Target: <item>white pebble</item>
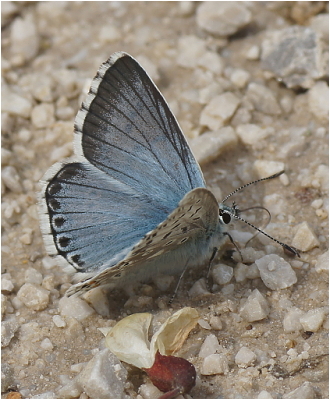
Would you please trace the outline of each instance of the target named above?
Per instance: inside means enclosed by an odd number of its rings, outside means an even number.
[[[234,274],[234,272],[233,268],[227,265],[223,264],[218,264],[220,265],[215,265],[212,269],[212,277],[216,284],[222,285],[226,284],[230,282]]]
[[[314,177],[318,179],[319,183],[324,191],[328,191],[329,187],[329,170],[328,166],[324,164],[319,164],[315,172]]]
[[[241,124],[236,127],[236,132],[239,137],[244,144],[254,146],[256,145],[265,139],[272,134],[272,129],[267,128],[269,127],[262,128],[257,125],[253,124]]]
[[[32,236],[33,232],[31,229],[29,232],[25,232],[24,234],[19,237],[20,242],[26,245],[30,245],[32,242]]]
[[[288,114],[292,111],[293,105],[293,99],[291,97],[287,96],[283,96],[280,100],[280,105],[283,111],[287,114]]]
[[[248,277],[248,271],[250,267],[250,266],[247,265],[242,263],[238,263],[234,270],[235,280],[237,283],[242,282],[244,282]]]
[[[109,25],[111,24],[102,26],[101,27],[98,37],[100,42],[102,43],[106,43],[113,42],[119,39],[121,34],[120,33],[118,29],[113,25]]]
[[[165,393],[162,392],[154,386],[151,382],[147,382],[147,383],[142,384],[139,388],[138,392],[141,397],[142,395],[142,399],[154,399],[161,398],[159,397]]]
[[[64,297],[60,299],[59,304],[59,310],[62,316],[72,317],[80,321],[95,313],[95,310],[90,307],[85,301],[78,297],[72,297]]]
[[[233,294],[235,290],[235,285],[233,284],[228,284],[222,287],[224,288],[221,289],[221,293],[226,297],[228,297],[232,295],[233,295]]]
[[[308,331],[315,332],[319,330],[322,325],[325,318],[326,314],[325,310],[322,308],[317,308],[315,309],[309,310],[309,311],[300,317],[300,322],[303,327],[304,331]]]
[[[329,273],[329,251],[326,251],[326,252],[318,256],[316,260],[315,269],[318,273],[325,272]]]
[[[233,128],[228,126],[215,131],[206,132],[199,136],[193,139],[189,143],[193,153],[197,160],[199,164],[203,164],[211,161],[217,158],[221,154],[237,144],[238,140],[237,136]]]
[[[218,316],[212,315],[210,318],[210,325],[213,330],[221,330],[223,329],[223,325],[220,317]]]
[[[292,269],[290,264],[282,258],[275,254],[267,255],[255,261],[255,265],[256,264],[260,272],[260,276],[263,282],[266,286],[272,290],[284,289],[291,286],[297,282],[297,277],[295,271]]]
[[[230,81],[236,86],[241,89],[245,87],[250,77],[250,74],[246,71],[242,69],[235,69],[232,73],[230,77]]]
[[[35,269],[31,267],[29,267],[25,272],[24,277],[25,275],[25,283],[30,283],[34,284],[41,285],[43,278],[41,273]]]
[[[311,207],[313,207],[315,209],[320,209],[322,207],[323,203],[323,199],[317,199],[311,202]]]
[[[313,249],[311,248],[319,247],[320,244],[318,239],[307,222],[306,221],[301,223],[296,227],[296,232],[291,242],[292,246],[302,251],[307,251]]]
[[[53,345],[49,338],[46,338],[41,341],[40,346],[43,350],[48,351],[52,351],[54,346]]]
[[[21,183],[20,178],[16,169],[12,166],[7,166],[2,169],[2,170],[1,174],[3,183],[4,183],[7,188],[13,192],[17,193],[21,193],[22,191],[22,187]]]
[[[242,368],[246,368],[253,365],[256,360],[257,357],[255,353],[248,348],[244,346],[238,351],[238,352],[235,357],[235,362],[238,366]]]
[[[206,282],[204,278],[201,278],[193,284],[188,293],[190,298],[191,297],[193,298],[195,297],[206,294],[210,294],[209,290],[207,288]]]
[[[272,216],[277,216],[286,212],[288,205],[286,201],[281,194],[275,193],[267,195],[264,197],[263,206],[269,211]]]
[[[279,172],[285,168],[285,164],[281,162],[273,161],[260,160],[256,160],[254,163],[254,167],[260,178],[264,178],[272,175]]]
[[[326,82],[321,81],[317,81],[311,89],[309,90],[308,95],[309,105],[309,109],[315,117],[324,123],[327,123],[329,119],[328,113],[329,111],[329,88]]]
[[[32,111],[31,115],[31,119],[33,124],[36,128],[44,128],[53,124],[55,120],[54,117],[54,112],[55,112],[53,104],[43,103],[40,104],[35,106]]]
[[[202,345],[198,356],[202,358],[206,358],[208,356],[212,354],[214,354],[218,351],[219,353],[221,349],[221,347],[219,344],[218,340],[214,334],[209,334],[205,339]]]
[[[250,47],[246,53],[246,58],[249,60],[258,60],[260,56],[260,50],[259,46],[255,45],[254,45]]]
[[[99,399],[104,398],[116,398],[118,399],[123,398],[125,385],[127,377],[127,371],[121,364],[117,357],[112,354],[109,349],[105,349],[98,352],[88,363],[82,372],[77,376],[77,381],[81,386],[86,394],[91,398]],[[118,363],[121,367],[119,371],[115,367]]]
[[[6,293],[10,293],[13,291],[14,287],[14,285],[9,274],[5,274],[2,276],[1,283],[1,291]]]
[[[211,327],[208,322],[203,319],[199,319],[198,321],[198,325],[199,324],[201,328],[208,330],[212,329],[211,328]]]
[[[52,319],[54,324],[58,327],[61,328],[65,327],[66,325],[66,323],[64,319],[59,315],[54,315]]]
[[[211,354],[204,359],[203,362],[201,369],[201,374],[204,375],[210,375],[221,374],[225,375],[228,374],[229,370],[229,364],[228,360],[226,356],[222,354]]]
[[[273,399],[272,395],[267,391],[263,390],[258,394],[257,398],[260,399]]]
[[[80,385],[74,380],[72,381],[67,383],[62,386],[57,390],[56,394],[56,398],[68,399],[81,398],[79,399],[85,398],[81,395],[83,391]]]
[[[32,106],[31,101],[26,98],[9,90],[7,86],[3,85],[2,92],[2,112],[6,112],[11,115],[19,116],[23,118],[27,118],[31,115]]]
[[[7,305],[9,304],[7,296],[5,296],[2,292],[1,295],[1,319],[2,319],[7,310]]]
[[[221,75],[223,70],[224,66],[223,62],[219,55],[210,51],[206,51],[199,57],[197,65],[203,68],[212,72],[217,75]]]
[[[304,382],[301,386],[294,390],[288,393],[283,395],[283,398],[288,399],[313,399],[318,397],[316,392],[310,382]]]
[[[270,311],[269,306],[267,301],[259,291],[256,288],[249,296],[246,301],[243,305],[240,310],[240,316],[245,320],[249,322],[259,321],[267,317]]]
[[[300,332],[298,331],[302,330],[302,326],[300,322],[300,318],[304,315],[303,311],[298,308],[294,307],[290,308],[289,308],[283,319],[283,324],[284,332],[289,333],[296,332]]]
[[[205,126],[212,130],[216,130],[224,126],[230,119],[234,114],[236,110],[240,103],[240,100],[237,96],[230,92],[226,92],[213,98],[204,108],[201,113],[200,118],[200,125]]]
[[[17,330],[19,329],[20,325],[18,322],[15,317],[10,317],[4,321],[2,321],[1,326],[1,347],[7,347],[10,343],[11,340],[14,336]]]
[[[252,17],[251,13],[243,2],[202,2],[197,9],[197,25],[208,33],[220,36],[227,36],[235,33],[246,25],[251,21]]]
[[[271,90],[267,87],[258,83],[252,82],[248,85],[246,93],[246,97],[254,106],[255,110],[259,111],[263,113],[273,115],[277,115],[281,114],[281,108],[280,108],[276,98]]]
[[[3,166],[8,165],[13,156],[13,154],[10,150],[3,148],[1,148],[1,165]],[[5,113],[4,113],[1,115],[9,115]]]
[[[199,58],[205,53],[206,49],[206,43],[201,39],[195,36],[191,35],[181,36],[178,42],[178,49],[177,64],[180,66],[193,69],[193,68],[197,67]]]
[[[55,258],[49,257],[50,256],[45,256],[42,260],[42,264],[45,269],[48,270],[53,268],[57,266],[58,264]]]
[[[30,283],[25,283],[19,290],[17,294],[18,299],[24,303],[27,307],[37,311],[44,310],[48,306],[49,302],[49,292],[41,287],[34,285]]]
[[[39,48],[39,38],[36,25],[34,20],[31,14],[28,14],[24,19],[17,17],[11,25],[10,41],[11,45],[12,62],[16,65],[22,65],[36,56],[38,52]]]

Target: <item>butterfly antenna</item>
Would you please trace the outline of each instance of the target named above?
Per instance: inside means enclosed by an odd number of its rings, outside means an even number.
[[[282,247],[290,253],[300,258],[300,254],[299,254],[298,250],[293,247],[286,244],[274,238],[265,232],[255,226],[251,223],[247,221],[238,215],[236,214],[231,214],[233,217],[245,223],[256,230],[261,233],[265,236],[282,246]]]
[[[281,175],[286,171],[283,170],[279,172],[268,177],[259,179],[246,184],[236,189],[228,195],[222,200],[222,204],[223,203],[230,197],[236,193],[249,186],[260,182],[276,178]]]

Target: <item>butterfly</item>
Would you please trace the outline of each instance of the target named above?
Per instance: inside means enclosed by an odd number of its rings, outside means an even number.
[[[227,237],[226,225],[238,214],[236,209],[217,202],[216,198],[206,187],[203,175],[175,118],[162,95],[146,72],[133,57],[123,52],[117,52],[101,65],[91,85],[90,91],[77,114],[74,126],[75,156],[52,166],[43,178],[40,205],[41,228],[48,253],[57,257],[61,265],[68,267],[75,273],[75,284],[67,291],[66,295],[81,294],[100,286],[112,288],[123,287],[130,283],[147,280],[161,273],[176,274],[186,269],[201,266],[212,259]]]

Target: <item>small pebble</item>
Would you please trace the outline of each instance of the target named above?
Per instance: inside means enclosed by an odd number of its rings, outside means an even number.
[[[283,319],[283,324],[284,332],[288,333],[297,332],[298,332],[303,329],[301,324],[300,319],[304,314],[304,312],[298,308],[296,307],[291,307],[293,308],[289,308]]]
[[[300,322],[305,332],[306,331],[317,332],[320,328],[322,325],[325,318],[326,314],[325,310],[322,308],[318,308],[310,310],[309,311],[300,317]]]
[[[253,365],[257,358],[256,354],[248,348],[244,346],[238,351],[238,352],[235,357],[235,363],[241,368],[246,368],[252,365]]]
[[[254,146],[264,140],[269,136],[272,134],[272,130],[267,127],[262,128],[257,125],[253,124],[241,124],[236,127],[236,132],[239,137],[243,143],[247,145]]]
[[[202,345],[198,356],[202,358],[206,358],[208,356],[217,352],[220,352],[221,348],[219,344],[218,340],[214,334],[209,334],[205,339]]]
[[[248,86],[246,92],[246,97],[254,106],[256,110],[266,114],[275,115],[281,115],[281,109],[274,95],[274,92],[267,87],[259,83],[251,82]]]
[[[266,286],[272,290],[284,289],[291,286],[297,282],[297,277],[295,272],[292,268],[290,264],[282,258],[275,254],[267,255],[255,261],[255,265],[256,264],[260,272],[260,276],[263,282]]]
[[[223,127],[218,130],[214,131],[207,132],[191,140],[189,144],[199,164],[204,164],[211,161],[215,159],[230,148],[234,147],[237,143],[238,139],[236,133],[232,127]]]
[[[201,278],[193,284],[188,293],[191,298],[197,297],[201,295],[210,294],[209,290],[207,288],[206,282],[204,278]]]
[[[62,297],[59,302],[59,310],[62,316],[72,317],[80,321],[95,313],[95,310],[88,305],[85,301],[78,297],[72,297]]]
[[[40,346],[43,350],[48,351],[52,351],[54,346],[53,345],[50,340],[49,338],[45,338],[45,340],[44,338],[40,344]]]
[[[308,91],[309,108],[312,113],[319,121],[324,123],[328,123],[329,119],[328,112],[329,114],[329,88],[326,82],[319,81],[314,84],[314,86]]]
[[[44,310],[48,306],[49,302],[49,292],[41,287],[30,283],[25,283],[19,290],[17,294],[18,299],[24,303],[27,307],[37,311]]]
[[[230,92],[226,92],[213,98],[205,107],[202,111],[200,117],[200,125],[206,126],[211,130],[217,130],[225,125],[230,119],[234,114],[237,108],[240,103],[240,100],[237,96]]]
[[[228,374],[229,370],[229,364],[228,360],[226,356],[222,354],[212,354],[208,356],[203,360],[202,366],[200,371],[202,375],[213,375],[220,374],[224,375]]]
[[[2,175],[2,180],[6,187],[10,190],[15,193],[21,193],[22,191],[22,187],[21,183],[20,178],[16,169],[12,166],[7,166],[2,169],[1,177]]]
[[[259,46],[255,45],[254,45],[250,47],[246,53],[246,58],[249,60],[258,60],[260,56],[260,50]]]
[[[34,126],[39,129],[47,127],[54,123],[55,119],[54,118],[55,109],[53,104],[43,103],[40,104],[35,106],[32,111],[31,115],[31,119]]]
[[[234,274],[234,272],[233,268],[225,264],[217,264],[219,265],[215,265],[212,269],[212,277],[215,283],[222,285],[226,284],[230,282]]]
[[[312,399],[317,398],[317,394],[312,385],[310,382],[304,382],[301,386],[294,390],[288,393],[283,395],[283,398],[288,399]]]
[[[42,283],[43,278],[41,273],[35,269],[31,267],[29,267],[25,272],[24,276],[25,278],[25,283],[29,283],[39,285]]]
[[[52,319],[54,323],[57,327],[62,328],[66,326],[66,323],[64,319],[59,315],[54,315]]]
[[[259,291],[256,288],[250,295],[247,299],[243,305],[240,310],[240,316],[245,320],[249,322],[258,321],[263,319],[267,317],[270,311],[269,306],[267,301]]]
[[[243,2],[202,2],[197,9],[197,25],[208,33],[218,36],[227,36],[235,33],[246,25],[251,21],[252,17],[251,13]]]
[[[83,370],[77,377],[77,381],[82,387],[86,394],[91,398],[99,399],[104,398],[113,398],[118,399],[123,398],[125,385],[127,378],[127,372],[120,362],[117,357],[112,354],[109,349],[105,349],[96,353]],[[118,363],[121,367],[119,370],[115,368]]]
[[[320,244],[318,239],[310,226],[307,222],[301,222],[296,228],[296,232],[292,240],[291,245],[296,248],[302,251],[308,251],[316,247],[319,247]]]

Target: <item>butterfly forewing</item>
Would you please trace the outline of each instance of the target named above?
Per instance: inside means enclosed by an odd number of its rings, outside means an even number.
[[[147,74],[133,58],[123,53],[116,53],[105,63],[101,67],[91,87],[91,92],[87,100],[88,110],[82,109],[78,114],[76,121],[76,132],[82,132],[82,151],[85,157],[94,165],[114,178],[128,185],[138,193],[148,193],[149,201],[165,205],[173,210],[182,198],[184,194],[196,187],[201,187],[205,186],[203,177],[199,167],[192,154],[175,118],[169,109],[164,99]]]

